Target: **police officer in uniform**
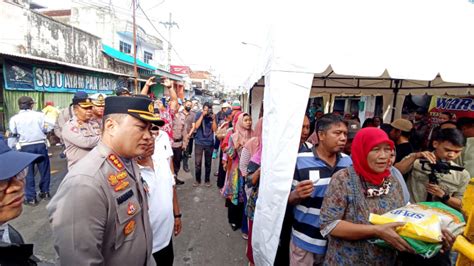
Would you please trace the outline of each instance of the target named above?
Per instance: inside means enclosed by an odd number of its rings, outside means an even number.
[[[93,105],[92,109],[93,117],[92,119],[102,127],[102,121],[104,112],[105,104],[105,100],[106,96],[105,95],[100,93],[97,93],[90,96]]]
[[[92,120],[92,109],[93,105],[86,92],[77,92],[72,101],[74,115],[64,126],[62,130],[62,136],[65,146],[65,152],[67,159],[69,169],[81,159],[87,155],[99,142],[101,133],[101,127],[96,121]]]
[[[140,97],[111,97],[105,98],[104,129],[102,139],[97,146],[66,175],[57,192],[47,207],[53,234],[55,248],[59,256],[60,265],[155,265],[152,255],[152,234],[148,214],[147,186],[140,177],[139,168],[133,159],[144,154],[152,137],[150,133],[151,122],[161,123],[161,120],[153,115],[153,105],[151,99]]]

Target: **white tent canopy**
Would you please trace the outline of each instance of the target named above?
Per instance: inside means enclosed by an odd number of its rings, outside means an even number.
[[[401,98],[408,94],[467,94],[472,92],[470,84],[474,84],[474,37],[472,33],[474,25],[474,5],[465,0],[328,0],[314,0],[301,2],[269,3],[268,10],[262,11],[271,26],[268,42],[258,71],[248,80],[248,89],[264,75],[264,119],[262,173],[253,232],[253,246],[256,265],[272,265],[276,252],[287,200],[291,185],[303,118],[309,94],[385,95],[388,111],[394,96],[394,87]]]

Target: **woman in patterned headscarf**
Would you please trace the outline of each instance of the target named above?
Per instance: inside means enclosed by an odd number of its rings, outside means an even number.
[[[246,113],[241,113],[237,118],[233,128],[233,134],[229,137],[227,146],[224,150],[226,155],[224,159],[227,163],[226,164],[227,173],[224,186],[221,192],[226,199],[226,204],[228,208],[228,214],[229,222],[235,231],[236,230],[243,225],[242,231],[246,235],[247,233],[246,218],[243,220],[244,213],[244,209],[246,198],[244,190],[244,180],[239,169],[239,162],[241,154],[245,144],[249,141],[252,136],[252,121],[250,116]]]

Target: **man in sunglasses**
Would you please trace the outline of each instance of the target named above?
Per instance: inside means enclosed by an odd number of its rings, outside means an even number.
[[[31,97],[27,96],[21,96],[18,101],[19,109],[20,109],[19,113],[12,117],[9,124],[9,128],[12,134],[18,141],[16,145],[17,150],[34,154],[44,155],[46,159],[36,165],[41,177],[39,185],[40,191],[39,196],[43,199],[49,199],[50,183],[50,162],[48,156],[47,134],[53,127],[53,125],[48,123],[45,116],[42,112],[38,112],[32,109],[35,103]],[[35,164],[32,164],[26,178],[25,197],[25,205],[36,206],[38,202],[37,199],[37,193],[35,185],[35,168]]]
[[[25,244],[21,234],[7,223],[20,215],[22,211],[22,204],[24,196],[25,177],[28,171],[28,166],[32,163],[45,158],[40,155],[31,153],[12,151],[0,137],[0,230],[0,265],[36,265],[36,259],[33,255],[33,245],[29,244]]]
[[[92,120],[93,114],[92,109],[93,105],[91,100],[86,93],[81,91],[76,93],[72,101],[74,116],[65,125],[62,130],[62,136],[65,146],[65,152],[67,159],[69,169],[81,159],[87,155],[98,143],[100,139],[101,131],[100,125],[96,122]]]

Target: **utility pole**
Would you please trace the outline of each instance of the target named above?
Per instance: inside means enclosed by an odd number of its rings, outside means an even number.
[[[136,58],[137,54],[136,33],[136,19],[135,15],[136,7],[136,0],[132,0],[133,10],[133,47],[134,67],[134,88],[135,94],[138,94],[138,75],[137,62]]]
[[[160,22],[160,24],[163,24],[168,30],[168,69],[170,72],[171,64],[171,53],[172,49],[171,38],[172,29],[175,25],[179,30],[179,25],[174,21],[172,19],[172,13],[169,13],[169,20],[165,22]]]

